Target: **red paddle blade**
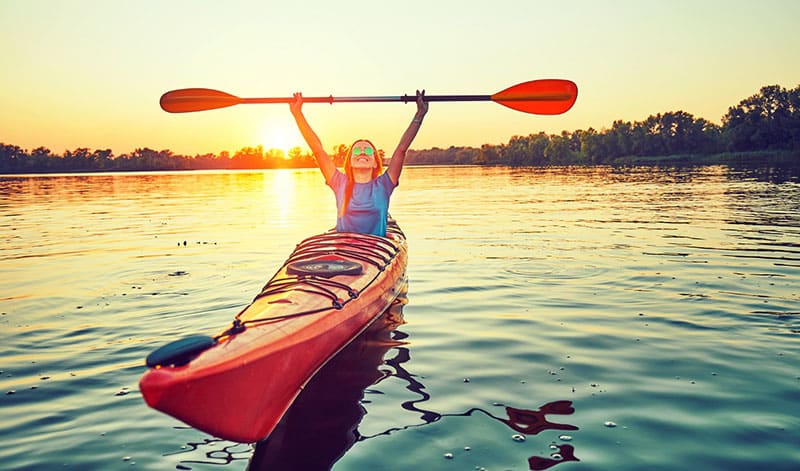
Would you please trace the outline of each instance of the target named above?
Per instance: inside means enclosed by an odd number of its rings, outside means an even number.
[[[233,95],[223,92],[211,89],[201,88],[190,88],[170,91],[161,96],[160,105],[165,111],[173,113],[180,113],[209,110],[227,107],[242,103],[242,99]]]
[[[577,97],[577,86],[573,81],[558,79],[543,79],[520,83],[490,96],[493,101],[515,110],[535,114],[552,115],[564,113],[572,107]]]

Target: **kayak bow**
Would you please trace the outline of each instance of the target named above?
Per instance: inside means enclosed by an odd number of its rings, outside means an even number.
[[[151,353],[147,360],[149,369],[140,380],[140,389],[148,405],[216,437],[238,442],[256,442],[268,436],[304,386],[323,365],[375,320],[401,292],[406,282],[407,247],[404,234],[394,222],[390,221],[387,237],[362,234],[330,232],[311,237],[301,242],[284,264],[249,305],[237,315],[231,327],[215,337],[193,336],[169,344]]]

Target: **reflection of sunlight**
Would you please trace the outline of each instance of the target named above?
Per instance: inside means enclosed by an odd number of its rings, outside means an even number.
[[[290,215],[295,205],[294,203],[296,190],[295,187],[295,181],[291,170],[273,170],[265,172],[264,198],[265,205],[270,205],[271,220],[271,224],[281,227],[286,227],[291,224]]]

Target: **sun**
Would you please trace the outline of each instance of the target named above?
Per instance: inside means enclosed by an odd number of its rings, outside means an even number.
[[[261,144],[266,152],[272,148],[282,152],[285,158],[288,158],[289,150],[295,147],[301,146],[305,146],[303,139],[297,128],[288,125],[284,123],[267,122],[261,127],[260,138]]]

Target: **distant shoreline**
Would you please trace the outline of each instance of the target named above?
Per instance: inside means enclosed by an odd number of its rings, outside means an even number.
[[[522,165],[460,163],[438,164],[406,162],[407,167],[441,166],[450,167],[475,166],[482,167],[526,168],[577,167],[614,167],[618,168],[633,167],[682,167],[724,165],[736,167],[763,168],[800,168],[800,151],[752,151],[750,152],[727,152],[708,155],[700,154],[685,154],[661,156],[630,156],[617,158],[612,161],[602,163],[576,162],[566,164]],[[254,167],[246,168],[172,169],[168,168],[147,170],[135,169],[126,170],[120,169],[84,169],[49,171],[28,171],[0,173],[0,176],[77,174],[164,172],[194,172],[198,171],[213,172],[268,170],[283,169],[271,167]],[[290,167],[285,169],[317,168],[314,166]]]
[[[702,154],[685,154],[661,156],[631,156],[618,158],[606,164],[613,166],[666,166],[682,165],[693,166],[718,165],[730,165],[760,167],[800,167],[800,151],[782,151],[775,151],[725,152],[706,155]]]

